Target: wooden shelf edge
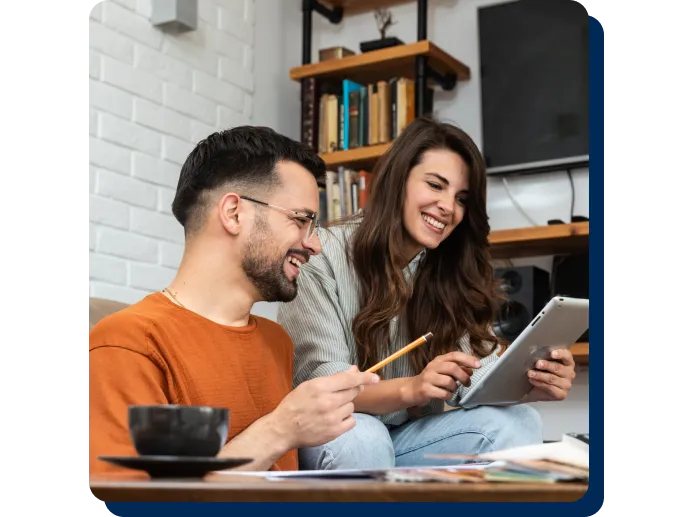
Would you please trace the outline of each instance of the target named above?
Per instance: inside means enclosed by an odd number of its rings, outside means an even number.
[[[574,236],[589,236],[589,222],[570,223],[522,228],[499,230],[491,231],[489,237],[491,245],[518,243],[537,240],[568,238]]]
[[[357,148],[343,151],[337,151],[330,153],[319,154],[324,161],[327,167],[331,167],[348,164],[352,164],[377,160],[381,156],[388,150],[391,145],[391,141],[390,143],[367,146]]]
[[[570,351],[572,352],[575,362],[576,363],[582,365],[588,365],[589,361],[589,342],[578,342],[570,347]]]
[[[331,75],[344,75],[351,71],[356,71],[364,67],[374,66],[379,63],[410,59],[420,55],[428,55],[431,59],[430,66],[435,67],[436,63],[443,63],[457,74],[457,80],[468,80],[470,76],[470,68],[459,61],[432,43],[428,39],[417,42],[349,56],[339,59],[330,60],[294,67],[289,70],[290,79],[297,81],[312,77],[327,77]]]
[[[584,222],[491,231],[489,237],[491,258],[494,260],[571,253],[580,253],[588,250],[589,234],[589,222]]]

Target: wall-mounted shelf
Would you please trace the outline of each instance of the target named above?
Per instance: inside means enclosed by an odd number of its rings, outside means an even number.
[[[589,342],[578,342],[571,346],[570,349],[574,358],[575,363],[581,365],[588,365],[589,361]]]
[[[489,236],[491,255],[492,259],[502,259],[583,252],[588,251],[589,221],[575,223],[491,231]]]
[[[451,74],[456,75],[457,80],[468,80],[470,76],[470,71],[468,67],[427,40],[410,44],[397,46],[350,56],[344,58],[324,61],[295,67],[290,70],[290,79],[298,81],[308,78],[335,80],[349,79],[362,84],[366,84],[393,77],[406,77],[412,79],[416,79],[416,57],[421,56],[427,57],[429,67],[440,74],[446,76]]]

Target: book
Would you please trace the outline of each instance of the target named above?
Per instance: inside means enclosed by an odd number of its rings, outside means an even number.
[[[552,442],[523,446],[471,456],[476,458],[494,461],[508,461],[512,462],[531,461],[546,461],[588,470],[589,466],[589,444],[566,433],[559,442]],[[461,459],[469,459],[470,455],[458,454],[446,454],[444,455],[429,455],[430,458]]]
[[[357,118],[359,106],[359,101],[358,99],[360,91],[363,86],[350,80],[343,80],[342,85],[343,111],[343,137],[341,149],[346,150],[353,147],[352,144],[357,142]],[[354,121],[356,125],[352,131],[351,127]]]
[[[317,80],[313,77],[301,80],[301,142],[311,147],[313,150],[318,151],[318,119],[319,115],[318,90]]]

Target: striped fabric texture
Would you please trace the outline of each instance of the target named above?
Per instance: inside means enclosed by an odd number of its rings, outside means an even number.
[[[295,357],[293,382],[294,387],[307,380],[346,370],[357,361],[355,340],[351,330],[352,321],[360,309],[360,293],[359,282],[354,269],[347,260],[346,248],[355,229],[359,223],[357,221],[325,229],[320,228],[319,235],[323,248],[322,253],[311,257],[308,263],[302,266],[298,280],[298,294],[294,301],[281,304],[278,311],[278,323],[284,327],[294,342]],[[386,380],[416,375],[406,354],[386,366],[378,372],[382,380]],[[380,359],[402,348],[418,336],[408,336],[406,328],[400,318],[394,318],[390,325],[392,349]],[[472,386],[484,376],[498,357],[495,352],[481,359],[481,367],[475,371],[471,378]],[[409,411],[402,410],[397,412],[378,416],[386,425],[399,425],[409,420]],[[444,401],[434,400],[416,412],[421,416],[438,413],[444,411]],[[424,257],[424,250],[412,260],[404,271],[405,278],[412,282],[417,266]],[[456,405],[469,388],[461,385],[447,405]],[[470,355],[474,355],[466,336],[458,341],[459,350]]]

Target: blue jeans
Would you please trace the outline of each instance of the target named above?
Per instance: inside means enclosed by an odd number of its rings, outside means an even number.
[[[458,460],[425,459],[425,455],[451,453],[476,454],[542,442],[542,421],[537,411],[530,406],[523,404],[504,407],[483,406],[468,410],[454,410],[409,421],[399,426],[388,428],[378,419],[370,415],[355,413],[356,426],[336,439],[321,446],[307,448],[299,450],[300,470],[364,469],[390,468],[396,466],[419,466],[456,464]]]

